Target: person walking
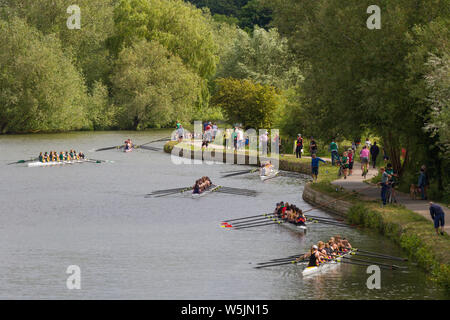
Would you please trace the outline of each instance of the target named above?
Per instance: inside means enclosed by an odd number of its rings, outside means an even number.
[[[296,158],[300,158],[301,160],[303,145],[303,139],[301,135],[302,134],[298,134],[298,136],[296,142]]]
[[[353,149],[351,148],[349,148],[347,154],[348,152],[349,166],[348,164],[349,174],[347,175],[351,176],[353,172],[354,156],[355,153]]]
[[[384,167],[382,167],[381,169],[380,167],[381,178],[381,182],[378,184],[381,185],[381,198],[383,206],[386,205],[387,199],[386,200],[386,195],[389,185],[388,187],[389,179],[392,177],[386,172]]]
[[[341,160],[341,164],[343,175],[344,175],[344,179],[346,179],[348,174],[349,164],[349,160],[348,153],[345,151],[344,150]]]
[[[366,177],[367,173],[368,173],[369,159],[369,155],[370,153],[366,145],[365,144],[360,152],[360,158],[361,164],[362,176]]]
[[[334,137],[331,142],[329,147],[331,154],[332,163],[333,167],[335,164],[335,160],[338,159],[339,159],[338,148],[337,142],[336,144]]]
[[[437,235],[444,235],[445,215],[445,214],[441,206],[432,202],[430,202],[430,207],[429,207],[431,218],[433,219],[434,223],[435,230]]]
[[[427,200],[427,198],[426,189],[429,184],[428,182],[428,178],[426,172],[426,166],[424,165],[423,164],[420,170],[420,173],[418,181],[418,184],[417,184],[421,191],[421,196],[422,200]]]
[[[311,166],[313,181],[316,182],[317,182],[317,180],[319,172],[319,161],[320,161],[326,164],[326,161],[320,158],[314,153],[311,157],[312,158],[311,162]]]
[[[380,151],[378,146],[377,145],[376,140],[373,145],[370,147],[371,161],[372,159],[373,168],[377,167],[376,166],[376,160]]]

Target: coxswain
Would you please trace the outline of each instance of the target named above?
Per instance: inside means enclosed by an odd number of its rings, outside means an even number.
[[[80,159],[83,159],[84,161],[85,157],[84,153],[80,151],[78,155],[79,160]]]
[[[304,215],[302,210],[300,209],[298,209],[297,212],[297,214],[295,223],[298,225],[303,225],[303,227],[306,223],[306,217]]]
[[[44,157],[41,151],[38,158],[39,160],[39,162],[44,162]]]
[[[317,245],[313,245],[310,252],[310,255],[308,267],[315,267],[322,263],[323,261],[322,257],[320,253]]]

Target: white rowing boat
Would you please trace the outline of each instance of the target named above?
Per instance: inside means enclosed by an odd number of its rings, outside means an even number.
[[[341,264],[339,262],[339,258],[340,258],[351,255],[352,251],[351,249],[350,251],[346,253],[341,255],[330,261],[325,262],[317,266],[308,267],[303,270],[302,273],[303,276],[308,276],[314,274],[315,274],[329,270]]]
[[[278,224],[292,231],[298,232],[301,233],[306,233],[307,229],[307,226],[312,223],[310,222],[306,222],[305,225],[297,225],[281,219],[277,218],[273,215],[268,215],[267,218],[272,221],[277,222],[282,222]]]
[[[70,164],[82,163],[87,162],[91,162],[87,159],[83,159],[81,160],[62,161],[40,162],[38,161],[36,162],[32,162],[28,163],[27,167],[37,167],[54,166]]]
[[[213,185],[211,187],[201,193],[192,193],[192,198],[196,199],[197,198],[203,197],[205,195],[215,191],[222,187],[221,186]]]
[[[272,170],[272,172],[270,174],[266,175],[260,175],[261,182],[262,180],[263,182],[270,179],[275,178],[279,173],[280,172],[276,170]]]

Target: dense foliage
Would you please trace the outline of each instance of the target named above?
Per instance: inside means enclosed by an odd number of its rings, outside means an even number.
[[[256,83],[250,80],[241,80],[229,78],[216,80],[218,87],[216,94],[212,97],[212,103],[222,108],[231,123],[241,123],[246,128],[270,128],[274,120],[274,114],[279,106],[280,100],[276,88],[272,86]]]
[[[262,27],[268,27],[272,19],[272,10],[266,3],[264,0],[187,0],[200,8],[208,8],[216,19],[222,21],[226,20],[238,24],[243,29],[248,31],[252,30],[255,25]]]
[[[427,81],[427,75],[436,77],[443,72],[433,71],[430,63],[431,53],[443,60],[444,53],[449,51],[449,0],[434,0],[427,3],[407,0],[393,1],[377,1],[381,9],[382,27],[378,30],[369,30],[365,24],[369,16],[366,12],[372,1],[306,0],[278,0],[274,2],[274,22],[283,36],[287,37],[300,65],[305,78],[299,90],[297,103],[302,105],[297,113],[290,113],[297,123],[304,124],[303,132],[328,141],[334,136],[352,139],[360,137],[367,132],[379,137],[397,172],[404,175],[402,181],[405,185],[416,182],[414,177],[421,164],[427,164],[433,181],[432,188],[437,192],[450,183],[444,157],[438,155],[440,151],[436,144],[440,137],[424,130],[427,125],[444,118],[449,105],[442,98],[443,90]],[[401,161],[401,147],[408,151],[405,161]],[[436,101],[430,102],[432,98],[440,100],[440,108],[436,114]],[[438,68],[442,68],[442,64],[438,62]]]

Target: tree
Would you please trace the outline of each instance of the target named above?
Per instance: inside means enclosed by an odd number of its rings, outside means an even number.
[[[64,53],[58,40],[52,35],[45,36],[21,19],[12,17],[9,21],[0,20],[0,41],[2,48],[0,55],[0,133],[17,132],[30,132],[80,129],[87,124],[85,117],[85,107],[87,100],[86,90],[82,77]]]
[[[229,121],[233,123],[242,123],[247,128],[270,128],[274,121],[274,116],[280,105],[280,97],[275,87],[256,83],[250,80],[242,80],[229,78],[227,79],[216,79],[218,90],[212,98],[212,104],[221,107],[226,115]]]
[[[36,28],[45,35],[55,35],[61,42],[61,47],[67,55],[72,57],[74,63],[83,73],[88,88],[92,89],[94,83],[100,80],[104,83],[107,83],[110,71],[111,62],[109,58],[109,53],[104,42],[112,35],[113,29],[113,12],[115,0],[77,0],[75,3],[71,0],[4,0],[5,6],[0,15],[6,19],[12,16],[17,16],[26,20],[28,24]],[[67,28],[66,22],[70,15],[67,12],[67,8],[74,4],[79,5],[81,12],[81,29],[77,29],[71,30]]]
[[[126,128],[139,129],[163,126],[173,123],[175,119],[189,121],[192,110],[200,89],[200,77],[184,66],[180,58],[174,56],[160,44],[155,41],[149,42],[142,40],[129,47],[125,48],[120,52],[112,77],[113,91],[116,104],[123,109],[121,126]]]
[[[111,104],[109,100],[109,95],[107,86],[99,81],[94,83],[92,90],[92,93],[89,97],[89,103],[87,107],[87,116],[91,124],[91,128],[95,130],[99,130],[117,127],[118,125],[119,108]]]
[[[224,54],[216,76],[220,78],[232,77],[238,79],[251,79],[256,82],[267,84],[286,89],[292,86],[296,86],[302,79],[298,66],[288,46],[287,39],[281,38],[276,29],[272,29],[268,31],[256,26],[251,36],[242,30],[238,30],[233,44],[223,51]]]
[[[201,77],[207,79],[215,73],[217,58],[217,48],[213,40],[212,29],[207,18],[203,15],[202,11],[180,0],[165,1],[161,0],[121,0],[114,11],[115,35],[109,42],[113,51],[117,53],[123,48],[132,45],[136,40],[143,39],[160,42],[170,53],[181,58],[184,63]]]

